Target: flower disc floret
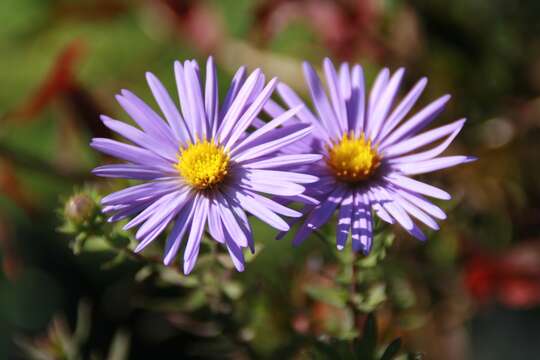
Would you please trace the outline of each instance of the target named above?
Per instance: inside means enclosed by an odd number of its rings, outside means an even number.
[[[176,167],[182,177],[188,184],[197,189],[204,190],[215,186],[223,181],[228,174],[229,164],[229,156],[223,147],[215,144],[213,141],[204,140],[190,145],[180,150]]]
[[[334,174],[339,180],[351,183],[359,182],[367,179],[372,176],[381,163],[381,158],[378,154],[375,147],[372,146],[371,140],[366,140],[365,136],[363,133],[357,138],[352,131],[351,133],[345,133],[339,141],[328,147],[327,164],[332,170]]]

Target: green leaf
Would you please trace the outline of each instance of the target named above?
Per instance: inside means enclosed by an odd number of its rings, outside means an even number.
[[[369,314],[366,320],[364,325],[362,337],[357,346],[357,353],[359,359],[374,359],[375,355],[377,340],[377,329],[376,320],[373,314]]]
[[[346,306],[348,294],[344,289],[323,287],[319,286],[308,286],[305,290],[308,295],[314,299],[340,308],[345,308]]]
[[[397,338],[389,344],[382,356],[380,360],[392,360],[398,353],[401,347],[402,343],[400,338]]]

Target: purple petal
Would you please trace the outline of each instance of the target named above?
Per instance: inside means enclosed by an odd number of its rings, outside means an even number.
[[[449,101],[450,97],[449,95],[445,95],[434,101],[425,107],[400,126],[398,129],[393,132],[381,142],[380,147],[381,148],[391,145],[399,141],[413,133],[419,131],[433,121],[444,108],[445,104]]]
[[[449,156],[445,157],[441,157],[428,160],[394,165],[396,169],[407,175],[414,175],[426,173],[451,167],[461,164],[468,163],[476,160],[476,157],[466,156]]]
[[[302,165],[307,165],[322,159],[323,155],[317,154],[303,154],[298,155],[295,154],[291,155],[285,155],[274,157],[268,159],[262,160],[257,160],[250,162],[244,162],[243,165],[245,168],[254,169],[267,169],[287,167],[292,167],[296,168]]]
[[[450,135],[445,141],[446,146],[441,146],[442,150],[433,156],[436,156],[446,149],[460,131],[465,123],[465,119],[462,119],[455,122],[430,130],[388,147],[387,149],[380,149],[383,156],[389,158],[398,156],[409,152],[436,141],[448,135]]]
[[[160,196],[179,189],[180,185],[178,182],[169,181],[163,182],[153,182],[141,184],[122,189],[122,190],[112,193],[102,198],[101,203],[103,205],[110,205],[122,203],[127,203],[140,200],[152,196]]]
[[[351,97],[354,102],[351,102],[351,115],[349,119],[349,128],[354,130],[355,134],[358,135],[364,130],[365,126],[365,83],[363,71],[361,65],[354,65],[352,72],[352,92]]]
[[[341,202],[345,193],[345,189],[342,187],[337,187],[324,202],[314,208],[309,214],[307,218],[296,234],[293,240],[293,245],[298,245],[304,241],[309,235],[312,232],[327,222]]]
[[[168,175],[174,175],[175,173],[173,169],[166,173],[161,170],[152,169],[148,167],[140,165],[130,164],[112,164],[98,167],[92,170],[92,173],[98,176],[112,178],[121,178],[143,180],[151,180],[159,178]]]
[[[371,248],[373,237],[373,230],[371,210],[369,206],[369,201],[366,195],[358,192],[354,196],[354,207],[351,239],[353,251],[357,252],[362,250],[364,253],[368,253]]]
[[[169,128],[160,116],[143,101],[128,90],[122,90],[121,95],[117,95],[116,98],[119,103],[126,112],[146,133],[160,141],[168,142],[171,147],[176,147],[178,141],[173,136]]]
[[[338,121],[336,125],[339,126],[340,133],[348,132],[348,127],[347,112],[346,105],[340,90],[340,86],[338,78],[336,72],[335,68],[330,59],[325,58],[323,62],[323,66],[330,95],[332,106],[335,114]]]
[[[254,119],[260,112],[262,108],[273,92],[277,83],[277,78],[273,78],[266,86],[258,95],[254,101],[247,109],[240,118],[235,125],[232,131],[225,144],[225,148],[231,148],[244,133]]]
[[[427,83],[427,78],[421,78],[416,84],[413,88],[403,99],[400,103],[390,115],[385,122],[382,129],[374,140],[374,142],[379,142],[379,140],[384,140],[385,138],[399,123],[408,113],[414,105],[419,97],[422,93]]]
[[[281,148],[297,141],[301,139],[310,133],[312,129],[312,126],[303,124],[296,124],[277,129],[268,137],[261,136],[258,141],[254,141],[253,146],[250,148],[232,157],[232,159],[239,163],[260,157],[279,150]]]
[[[200,132],[199,125],[194,113],[195,109],[191,108],[188,92],[190,91],[187,85],[186,80],[185,70],[183,66],[179,61],[175,61],[174,66],[174,70],[181,111],[182,111],[183,117],[192,136],[194,140],[200,136],[199,133]]]
[[[166,266],[171,264],[179,249],[183,238],[188,228],[190,227],[195,208],[194,208],[192,200],[183,207],[179,213],[174,226],[167,238],[164,251],[164,256],[163,261]]]
[[[170,146],[168,142],[159,141],[134,127],[120,121],[115,120],[102,114],[100,117],[105,126],[137,145],[142,147],[172,162],[176,162],[177,158],[177,148]]]
[[[133,163],[157,169],[166,172],[170,172],[172,168],[171,164],[162,158],[146,150],[139,147],[104,138],[95,138],[91,141],[90,146],[99,151],[117,158],[132,162]]]
[[[221,218],[217,199],[214,198],[210,200],[209,206],[208,227],[210,236],[215,240],[220,243],[225,243],[225,239],[223,231],[221,224]]]
[[[439,230],[440,228],[436,221],[412,203],[402,197],[398,193],[393,193],[392,195],[396,202],[408,213],[429,227],[435,230]]]
[[[372,126],[371,122],[374,114],[375,107],[380,97],[387,85],[389,77],[389,71],[387,68],[383,68],[378,74],[371,89],[369,96],[368,106],[367,113],[367,117],[365,120],[365,128],[364,133],[369,134]]]
[[[396,222],[389,213],[385,210],[381,204],[386,201],[390,201],[385,198],[381,197],[376,191],[372,189],[368,194],[368,198],[370,202],[372,209],[376,212],[377,216],[387,223],[393,224]]]
[[[237,71],[233,77],[230,87],[223,102],[218,119],[218,129],[221,124],[221,122],[225,116],[238,93],[239,89],[243,86],[245,78],[246,68],[242,65]]]
[[[427,200],[419,194],[415,194],[405,190],[399,189],[394,189],[398,194],[424,211],[430,215],[438,219],[442,220],[446,219],[446,215],[443,210],[438,207]]]
[[[289,225],[280,217],[270,210],[265,206],[256,201],[255,202],[253,197],[248,195],[244,192],[239,189],[235,189],[230,187],[225,190],[228,197],[235,201],[243,208],[264,222],[277,229],[283,231],[289,231]]]
[[[266,170],[255,169],[251,169],[246,172],[246,176],[252,179],[264,180],[269,181],[280,181],[298,183],[302,184],[315,183],[320,179],[316,176],[288,171]]]
[[[343,250],[346,244],[349,234],[351,230],[352,221],[351,216],[352,218],[353,204],[354,194],[351,193],[350,195],[344,197],[343,201],[341,203],[339,211],[338,220],[336,239],[336,242],[338,250]]]
[[[221,221],[225,227],[224,232],[230,234],[235,243],[242,247],[248,247],[248,239],[242,229],[238,223],[234,214],[231,210],[229,206],[227,201],[222,197],[217,203],[218,209],[220,216]]]
[[[185,143],[189,141],[192,137],[185,125],[184,121],[180,115],[176,105],[173,102],[168,92],[160,81],[152,73],[148,72],[146,74],[147,81],[156,101],[161,109],[168,123],[177,139]]]
[[[191,229],[184,252],[184,274],[189,274],[192,270],[196,262],[200,246],[200,242],[203,234],[208,215],[209,200],[207,198],[200,196],[195,201],[194,205],[195,209],[192,222]]]
[[[219,105],[218,90],[218,84],[216,71],[216,67],[214,62],[212,56],[210,56],[207,61],[206,66],[206,73],[205,96],[204,98],[205,102],[205,110],[208,117],[209,122],[211,126],[211,130],[212,137],[215,137],[217,129],[218,123],[218,109]]]
[[[228,138],[231,132],[234,128],[241,114],[244,110],[248,100],[254,89],[261,74],[261,70],[256,69],[248,78],[243,85],[231,105],[224,117],[220,127],[217,133],[218,134],[220,143],[224,143]]]
[[[313,103],[319,115],[321,121],[330,136],[337,139],[341,137],[342,133],[340,131],[336,117],[331,107],[320,80],[312,66],[308,63],[304,61],[303,66],[305,77],[309,87]]]
[[[276,128],[292,118],[302,107],[297,107],[283,113],[279,116],[255,131],[248,136],[241,142],[237,145],[232,148],[231,153],[233,155],[237,152],[241,151],[247,146],[251,144],[262,136],[268,134]]]
[[[290,217],[301,217],[302,213],[282,205],[275,201],[271,199],[249,191],[245,191],[248,195],[253,197],[253,199],[269,209],[274,212],[278,214]]]
[[[196,125],[197,132],[195,137],[199,136],[199,139],[204,138],[206,139],[208,134],[210,134],[209,122],[206,115],[200,82],[197,70],[193,61],[186,61],[184,64],[184,73],[187,96],[193,119]]]
[[[381,204],[400,225],[405,229],[409,231],[413,228],[413,223],[411,219],[405,211],[391,196],[387,191],[382,188],[379,188],[375,191],[382,195],[389,200],[381,203]]]
[[[385,121],[389,111],[396,97],[404,73],[404,69],[400,68],[390,79],[387,86],[381,94],[376,104],[372,114],[372,118],[370,120],[370,127],[368,135],[370,139],[375,139],[377,136],[382,126]]]
[[[231,258],[236,269],[240,272],[244,271],[244,258],[242,248],[238,246],[231,235],[228,231],[224,231],[225,235],[225,241],[227,249]]]
[[[393,174],[385,178],[385,180],[403,189],[418,193],[432,197],[444,200],[451,200],[451,195],[445,191],[436,187],[416,180],[408,177],[396,174]]]

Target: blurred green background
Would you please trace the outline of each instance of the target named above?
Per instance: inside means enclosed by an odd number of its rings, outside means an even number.
[[[376,310],[381,338],[402,337],[406,349],[424,353],[426,359],[533,359],[540,353],[540,54],[540,1],[466,0],[184,0],[4,0],[0,1],[0,325],[0,359],[67,358],[65,348],[76,348],[80,358],[136,359],[161,358],[171,353],[182,358],[310,358],[304,351],[310,339],[348,338],[355,319],[344,311],[339,289],[333,289],[348,255],[336,255],[334,248],[314,239],[294,250],[288,240],[273,241],[274,234],[255,222],[259,254],[242,274],[204,264],[191,280],[142,258],[124,258],[118,249],[98,242],[77,256],[68,247],[73,238],[59,233],[64,201],[87,186],[103,191],[119,186],[93,178],[89,171],[104,160],[87,146],[91,137],[108,135],[97,119],[102,112],[126,120],[113,96],[125,87],[155,105],[143,78],[146,71],[154,72],[170,90],[174,89],[173,60],[215,56],[221,78],[221,94],[238,66],[262,67],[268,76],[277,76],[306,96],[300,63],[305,59],[319,66],[324,57],[363,64],[370,82],[381,67],[406,67],[405,88],[424,75],[430,79],[421,104],[449,92],[453,100],[436,125],[467,116],[468,122],[450,152],[479,156],[479,162],[430,176],[429,181],[444,187],[455,196],[449,204],[441,204],[450,216],[424,246],[399,232],[384,261],[373,269],[366,263],[361,309]],[[333,244],[332,229],[326,229],[327,243]],[[160,255],[158,247],[142,255]]]

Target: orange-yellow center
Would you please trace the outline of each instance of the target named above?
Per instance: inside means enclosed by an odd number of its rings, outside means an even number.
[[[202,190],[210,188],[222,182],[228,173],[229,167],[229,156],[222,146],[217,145],[212,141],[204,140],[191,144],[184,148],[180,149],[178,156],[178,161],[175,167],[186,182],[196,189]]]
[[[360,137],[355,137],[353,132],[345,133],[340,140],[327,148],[328,152],[326,160],[328,165],[332,170],[334,174],[338,179],[346,182],[353,183],[365,180],[371,176],[381,164],[381,158],[377,152],[376,147],[372,146],[371,140],[366,140],[365,135],[362,133]]]

